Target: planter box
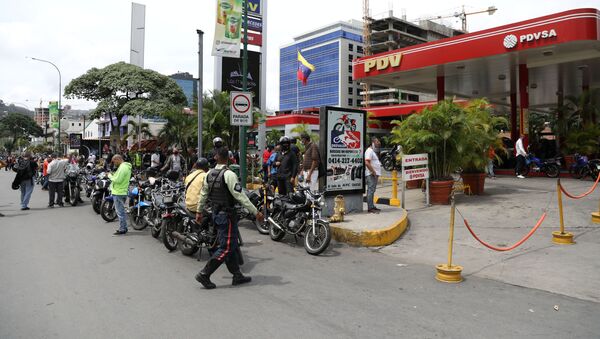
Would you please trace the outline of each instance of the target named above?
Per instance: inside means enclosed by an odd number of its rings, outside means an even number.
[[[448,180],[446,181],[430,181],[430,203],[440,205],[446,205],[450,204],[450,197],[454,183],[454,180]]]
[[[415,189],[423,187],[423,184],[424,180],[413,180],[411,181],[407,181],[406,184],[406,188],[409,189]]]
[[[463,184],[470,187],[470,190],[467,190],[463,193],[471,195],[481,195],[484,190],[484,186],[486,175],[485,173],[462,173],[461,176],[463,180]]]

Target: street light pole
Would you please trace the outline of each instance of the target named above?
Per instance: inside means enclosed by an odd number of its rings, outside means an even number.
[[[57,147],[59,152],[62,153],[61,146],[61,125],[61,114],[62,106],[61,108],[62,86],[62,78],[61,73],[58,67],[53,63],[47,60],[31,57],[32,60],[38,61],[50,64],[57,70],[59,77],[59,87],[58,108],[59,113],[58,122],[58,145]]]

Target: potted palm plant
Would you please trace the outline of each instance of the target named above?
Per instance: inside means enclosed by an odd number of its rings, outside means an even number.
[[[420,114],[414,114],[402,121],[392,121],[395,126],[392,131],[392,141],[402,145],[405,154],[429,153],[430,182],[430,203],[435,204],[448,204],[454,181],[452,175],[455,170],[460,167],[463,149],[464,125],[466,121],[466,115],[464,109],[450,100],[445,100],[424,109]]]
[[[498,135],[499,131],[496,127],[504,126],[508,123],[505,118],[491,115],[491,107],[485,99],[477,99],[469,102],[464,109],[465,117],[465,121],[463,125],[463,134],[460,145],[462,156],[462,168],[463,170],[461,174],[464,184],[470,187],[469,193],[478,195],[483,194],[486,174],[485,170],[489,160],[489,149],[504,150],[503,144]]]

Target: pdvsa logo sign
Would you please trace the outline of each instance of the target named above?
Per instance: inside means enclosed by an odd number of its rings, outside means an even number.
[[[553,28],[549,30],[545,30],[537,32],[520,35],[518,39],[516,35],[512,34],[507,35],[504,37],[503,44],[505,48],[510,49],[516,47],[519,43],[524,44],[524,43],[536,41],[549,38],[556,37],[558,33]]]

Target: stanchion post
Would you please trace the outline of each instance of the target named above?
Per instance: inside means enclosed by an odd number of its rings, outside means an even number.
[[[573,234],[569,232],[565,232],[564,227],[564,218],[563,211],[562,194],[560,180],[558,177],[557,184],[557,192],[560,226],[560,231],[556,231],[552,232],[553,237],[552,242],[556,244],[574,244],[573,238]]]
[[[592,222],[596,223],[600,223],[600,200],[599,198],[599,203],[598,210],[597,212],[593,212],[591,213],[592,217]]]
[[[394,169],[392,172],[392,196],[390,200],[390,205],[393,206],[400,206],[400,202],[398,199],[398,175],[397,170]]]
[[[453,242],[454,234],[455,210],[455,204],[454,193],[452,193],[451,198],[450,228],[449,232],[448,249],[448,260],[447,264],[440,264],[436,266],[437,273],[436,278],[438,281],[450,283],[457,283],[463,281],[461,274],[463,267],[456,265],[452,265]]]

